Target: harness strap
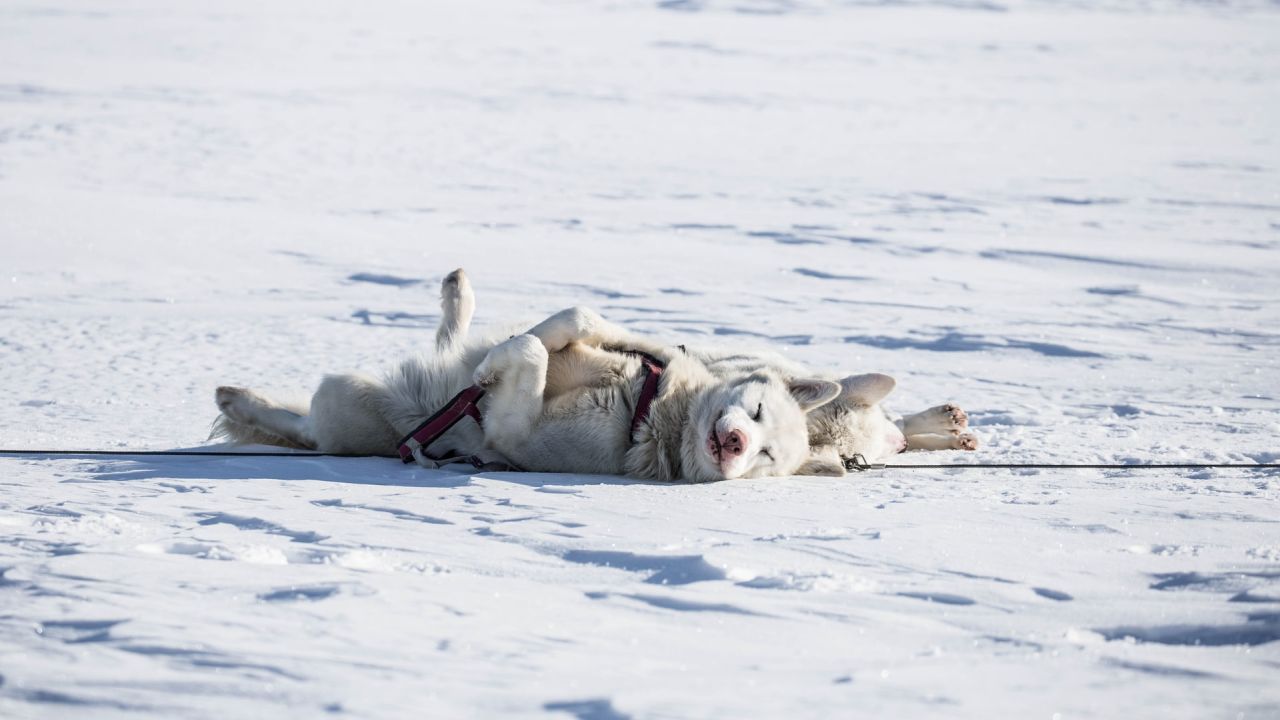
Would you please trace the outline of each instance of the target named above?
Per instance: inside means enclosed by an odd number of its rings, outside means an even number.
[[[443,407],[399,441],[397,451],[403,463],[408,464],[415,461],[414,452],[418,451],[430,459],[438,461],[454,458],[438,458],[427,454],[427,448],[465,417],[472,417],[483,429],[483,418],[477,404],[486,391],[477,384],[461,391]],[[640,351],[628,351],[641,358],[645,373],[643,385],[635,407],[631,428],[633,434],[648,418],[652,404],[658,393],[659,381],[666,365],[650,354]],[[481,464],[476,457],[463,458],[479,468]]]
[[[474,385],[460,392],[443,407],[403,438],[398,445],[398,453],[403,462],[407,464],[414,461],[414,451],[419,450],[426,456],[426,448],[434,442],[465,417],[471,417],[483,428],[483,419],[477,404],[485,394],[485,390],[478,385]]]
[[[652,404],[658,393],[659,380],[665,368],[665,364],[650,354],[640,351],[628,351],[640,357],[645,371],[645,376],[642,388],[636,404],[630,431],[634,434],[637,430],[648,418]]]

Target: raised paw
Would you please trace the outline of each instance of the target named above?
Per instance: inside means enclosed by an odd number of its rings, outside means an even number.
[[[487,357],[476,369],[473,374],[472,380],[473,384],[487,389],[492,387],[498,383],[499,377],[496,371],[489,362],[489,358]]]
[[[441,324],[437,330],[436,339],[437,350],[442,353],[448,353],[456,349],[466,339],[475,308],[475,296],[464,270],[460,268],[446,275],[441,285],[441,305],[442,313]]]
[[[472,295],[471,285],[468,276],[462,268],[458,268],[444,277],[441,286],[441,296],[443,301],[455,305],[465,297]]]
[[[511,338],[495,346],[486,356],[473,373],[473,383],[488,388],[498,383],[502,375],[512,370],[522,368],[539,369],[545,374],[547,353],[538,338],[524,333]]]
[[[597,336],[607,325],[601,316],[593,310],[580,306],[575,306],[556,313],[530,330],[529,334],[538,338],[549,352],[558,352],[572,342],[583,341]]]

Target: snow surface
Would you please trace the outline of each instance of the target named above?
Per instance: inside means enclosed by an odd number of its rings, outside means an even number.
[[[380,368],[431,343],[439,278],[464,265],[478,287],[479,321],[496,325],[585,302],[637,330],[689,343],[772,346],[824,370],[894,373],[898,410],[955,400],[969,411],[984,449],[911,457],[926,462],[1274,462],[1280,459],[1280,146],[1280,8],[1273,2],[669,0],[185,3],[150,0],[61,0],[0,5],[0,445],[7,448],[164,449],[202,444],[214,412],[212,389],[223,382],[306,396],[325,371]],[[1280,717],[1280,476],[1274,470],[1130,471],[893,470],[835,480],[803,477],[678,487],[595,476],[432,472],[379,458],[0,457],[0,717],[576,717],[585,720],[704,717]]]

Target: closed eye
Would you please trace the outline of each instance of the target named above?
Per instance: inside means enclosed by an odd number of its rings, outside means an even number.
[[[760,454],[766,456],[771,462],[775,461],[773,456],[768,448],[763,448],[760,450]]]
[[[751,419],[756,422],[760,422],[762,415],[762,410],[763,408],[762,403],[758,404],[756,412],[751,416]]]

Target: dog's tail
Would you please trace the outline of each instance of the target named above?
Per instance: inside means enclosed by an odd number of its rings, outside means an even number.
[[[315,446],[298,442],[297,438],[286,437],[260,425],[243,422],[232,418],[224,412],[219,414],[212,425],[208,440],[219,440],[235,445],[258,444],[305,450],[315,450]],[[308,414],[309,408],[306,403],[296,402],[277,402],[277,406],[297,415],[304,416]]]

